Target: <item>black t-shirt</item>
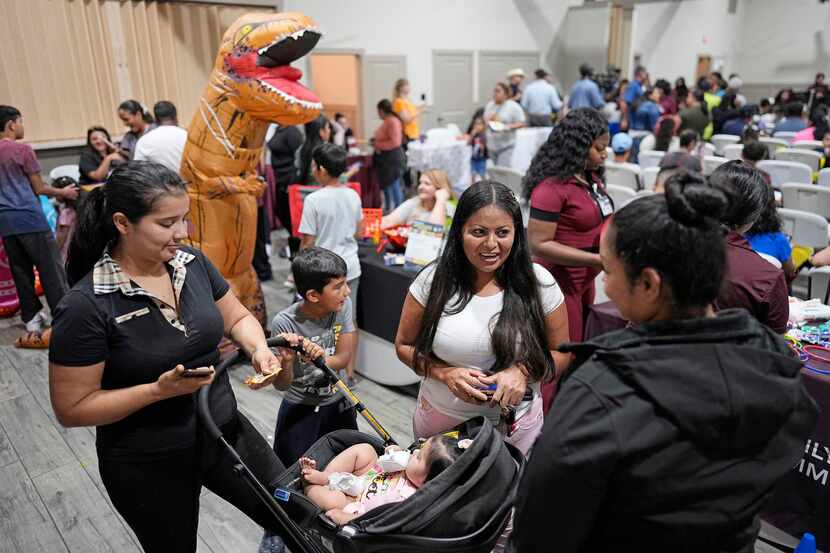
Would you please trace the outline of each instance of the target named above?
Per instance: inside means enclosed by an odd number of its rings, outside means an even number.
[[[79,171],[80,173],[79,184],[92,184],[100,181],[89,177],[89,173],[96,170],[100,165],[104,158],[97,152],[88,147],[82,151],[79,162]]]
[[[229,291],[229,285],[214,266],[199,250],[184,247],[179,249],[196,255],[186,266],[187,271],[179,300],[180,318],[188,332],[182,332],[169,323],[151,298],[141,295],[128,296],[120,291],[104,294],[94,293],[92,271],[88,274],[65,295],[55,311],[49,356],[50,361],[65,366],[88,366],[104,361],[101,389],[109,390],[155,382],[162,373],[180,364],[187,368],[215,365],[219,362],[218,346],[224,331],[223,319],[215,303]],[[153,403],[117,422],[97,427],[97,448],[101,456],[155,457],[192,446],[197,438],[196,393]],[[232,420],[236,412],[236,402],[226,372],[214,383],[211,394],[211,407],[216,424],[222,425]],[[166,265],[172,278],[173,267]]]

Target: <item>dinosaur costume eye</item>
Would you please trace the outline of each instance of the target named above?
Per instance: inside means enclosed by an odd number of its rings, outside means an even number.
[[[253,30],[253,25],[247,24],[238,30],[236,38],[234,42],[237,43]]]

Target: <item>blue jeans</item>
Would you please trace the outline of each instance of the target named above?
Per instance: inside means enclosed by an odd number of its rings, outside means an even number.
[[[486,159],[475,159],[471,160],[471,170],[474,175],[480,175],[483,179],[486,175],[486,164],[487,160]]]
[[[401,186],[401,179],[399,178],[383,190],[384,198],[384,205],[387,210],[391,212],[403,202],[403,192]]]

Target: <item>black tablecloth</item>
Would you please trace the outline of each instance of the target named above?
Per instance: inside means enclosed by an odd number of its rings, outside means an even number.
[[[827,552],[830,542],[830,485],[827,466],[830,461],[830,423],[830,375],[819,374],[807,369],[803,369],[804,385],[821,410],[816,426],[809,436],[802,457],[793,469],[777,483],[772,497],[766,506],[762,517],[776,527],[794,536],[800,537],[805,531],[813,533],[820,548]]]
[[[357,312],[358,328],[390,342],[394,343],[405,298],[409,287],[418,272],[394,266],[385,266],[381,255],[376,254],[374,246],[361,246],[359,250],[361,273]]]

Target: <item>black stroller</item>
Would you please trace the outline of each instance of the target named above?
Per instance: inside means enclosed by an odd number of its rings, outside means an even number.
[[[340,527],[303,494],[299,468],[296,463],[284,471],[275,482],[261,483],[222,435],[212,418],[209,405],[210,389],[205,386],[198,395],[199,416],[211,438],[217,440],[234,460],[236,472],[255,492],[274,515],[279,533],[292,553],[398,552],[419,551],[462,553],[490,552],[507,525],[525,457],[517,450],[506,444],[490,422],[481,417],[467,421],[451,431],[458,439],[471,438],[473,442],[455,463],[425,485],[406,501],[384,505],[371,510]],[[322,470],[337,453],[357,443],[371,443],[381,455],[385,446],[395,443],[389,434],[338,376],[321,360],[316,365],[328,375],[376,431],[380,438],[350,430],[335,431],[319,439],[306,453]],[[241,354],[236,352],[224,360],[216,369],[217,376],[241,359]],[[284,339],[273,338],[268,341],[270,347],[289,347]]]

